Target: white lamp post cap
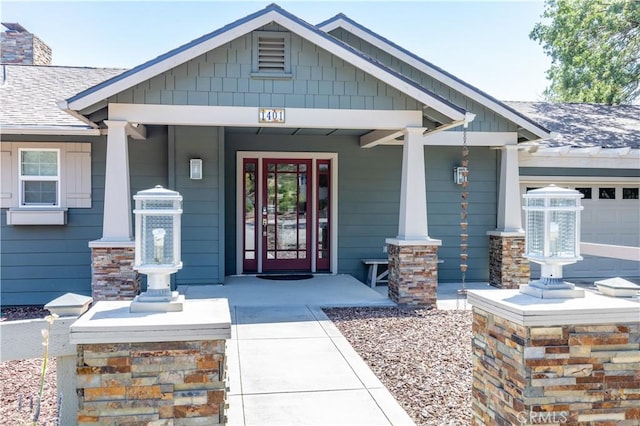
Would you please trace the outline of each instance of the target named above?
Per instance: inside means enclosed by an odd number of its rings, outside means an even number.
[[[543,197],[550,198],[582,198],[583,194],[576,190],[565,188],[559,187],[554,184],[548,185],[548,186],[527,191],[523,196],[525,198],[539,198]]]
[[[182,197],[179,192],[171,190],[165,188],[160,185],[156,185],[155,187],[146,190],[142,190],[136,193],[133,198],[136,200],[149,199],[160,199],[164,200],[169,199],[182,200]]]

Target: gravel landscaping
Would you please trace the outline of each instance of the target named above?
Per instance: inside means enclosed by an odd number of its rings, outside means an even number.
[[[9,426],[31,424],[35,415],[40,384],[43,358],[4,362],[0,363],[0,424]],[[58,405],[56,383],[56,358],[49,358],[43,391],[43,397],[37,424],[49,426],[57,425],[57,419]],[[18,320],[39,318],[43,318],[50,313],[39,306],[27,307],[3,308],[0,321]]]
[[[434,310],[396,307],[390,308],[348,308],[324,309],[327,315],[401,405],[418,425],[466,425],[471,423],[471,389],[472,373],[471,350],[471,311],[453,310]]]
[[[327,315],[403,407],[418,425],[465,425],[471,422],[471,389],[472,369],[470,344],[471,340],[471,311],[435,310],[412,308],[379,308],[346,308],[324,309]],[[0,363],[0,425],[30,424],[34,411],[30,406],[30,397],[37,398],[42,359],[33,359]],[[55,425],[57,413],[55,374],[55,359],[50,359],[45,385],[43,401],[38,425]],[[49,313],[40,307],[17,308],[3,308],[1,320],[13,320],[45,317]]]

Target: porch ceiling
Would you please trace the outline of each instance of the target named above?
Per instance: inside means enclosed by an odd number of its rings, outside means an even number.
[[[359,137],[370,132],[372,130],[356,129],[337,129],[315,128],[286,128],[264,127],[227,127],[226,130],[228,133],[239,134],[253,134],[276,135],[290,135],[313,136],[354,136]]]

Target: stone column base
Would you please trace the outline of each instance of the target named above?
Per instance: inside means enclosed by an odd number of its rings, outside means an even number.
[[[226,423],[225,416],[226,393],[225,380],[225,340],[207,341],[144,342],[136,343],[78,344],[77,377],[79,408],[77,421],[79,425],[98,424],[206,424],[210,425]]]
[[[525,249],[525,240],[524,235],[502,235],[498,233],[493,234],[489,232],[489,284],[499,288],[518,289],[520,285],[528,284],[530,280],[530,264],[528,259],[524,257]]]
[[[389,265],[388,286],[388,293],[391,300],[400,305],[435,306],[437,301],[438,261],[437,252],[438,244],[411,244],[399,243],[394,240],[387,240]]]
[[[69,343],[76,345],[77,356],[74,380],[78,389],[77,425],[210,425],[225,424],[227,407],[226,340],[231,339],[231,317],[226,298],[185,301],[183,311],[148,315],[129,312],[129,301],[100,301],[70,326]]]
[[[97,244],[91,243],[92,269],[92,296],[94,301],[113,301],[132,300],[141,292],[141,282],[140,275],[133,268],[135,260],[135,250],[132,242],[126,246],[106,246],[103,244]]]
[[[468,301],[473,304],[473,322],[472,355],[474,369],[472,387],[472,425],[533,425],[537,424],[576,425],[637,425],[640,419],[640,327],[637,303],[588,293],[585,298],[565,299],[559,304],[556,299],[545,300],[524,295],[515,290],[498,292],[490,290],[471,290]]]

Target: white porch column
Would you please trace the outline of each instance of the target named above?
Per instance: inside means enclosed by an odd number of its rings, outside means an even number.
[[[404,137],[399,214],[399,226],[397,238],[386,239],[389,262],[389,297],[398,304],[417,305],[435,305],[437,296],[437,283],[438,263],[437,250],[442,241],[431,239],[428,235],[426,184],[423,129],[410,127],[403,130]]]
[[[429,240],[428,233],[426,187],[425,174],[423,132],[423,128],[403,128],[404,138],[402,166],[401,185],[398,240]]]
[[[130,184],[128,149],[128,121],[120,121],[108,120],[104,122],[108,127],[106,157],[104,208],[103,229],[102,238],[88,243],[92,254],[92,296],[94,301],[109,300],[131,300],[140,293],[141,281],[138,273],[133,268],[135,257],[135,243],[132,237],[132,230]]]
[[[501,164],[499,194],[497,218],[497,232],[512,232],[523,233],[521,204],[519,182],[518,149],[518,145],[507,145],[501,148]]]
[[[132,241],[132,234],[131,203],[129,166],[126,121],[118,121],[108,120],[104,122],[108,127],[106,162],[103,231],[102,241]]]
[[[489,236],[489,284],[501,288],[517,288],[521,285],[528,283],[530,278],[530,267],[529,260],[524,257],[525,249],[525,235],[522,225],[522,217],[519,181],[518,146],[514,145],[506,145],[501,148],[501,158],[500,179],[497,210],[497,230],[486,232]]]

